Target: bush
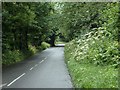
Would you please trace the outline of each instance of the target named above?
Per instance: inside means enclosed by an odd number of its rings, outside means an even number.
[[[2,62],[3,66],[6,65],[14,64],[15,63],[20,61],[24,59],[24,54],[18,50],[13,50],[15,51],[7,51],[3,54],[2,55]]]
[[[116,45],[115,42],[113,43],[108,44],[103,50],[105,50],[104,49],[108,51],[106,52],[106,51],[99,52],[100,50],[98,48],[100,47],[94,47],[97,45],[93,45],[93,48],[91,43],[85,42],[80,43],[80,40],[73,40],[65,45],[65,58],[70,74],[75,88],[118,88],[118,68],[115,68],[111,67],[111,65],[116,66],[113,62],[117,63],[120,62],[116,60],[118,60],[118,53],[115,46]],[[106,58],[102,58],[102,56],[105,52],[106,53],[105,55]],[[94,59],[95,57],[97,62],[98,61],[99,64],[95,63]],[[114,56],[109,56],[110,54],[111,51],[111,54],[114,54]],[[86,44],[85,43],[87,44],[87,43],[89,44],[85,46],[81,46]],[[104,63],[104,60],[106,60],[108,61]],[[99,55],[101,53],[102,55]],[[117,57],[117,59],[114,58]],[[115,48],[110,48],[113,47]],[[86,51],[87,53],[84,52]],[[103,44],[102,42],[101,44]]]
[[[114,36],[111,35],[113,34],[104,29],[99,28],[95,31],[92,31],[84,35],[79,39],[75,39],[65,45],[65,59],[71,75],[73,82],[74,86],[77,88],[118,88],[118,67],[120,63],[120,60],[118,48],[118,41],[114,39],[110,38]]]
[[[120,63],[120,60],[118,48],[118,42],[114,40],[113,41],[110,37],[111,34],[105,30],[99,30],[95,32],[91,32],[85,35],[84,34],[82,38],[77,40],[73,40],[70,44],[75,45],[74,48],[74,52],[72,54],[75,60],[80,63],[92,63],[98,65],[109,65],[107,64],[112,65],[118,67]]]
[[[41,45],[42,49],[46,49],[50,47],[50,44],[46,43],[47,42],[42,42]]]
[[[29,53],[34,54],[38,51],[35,46],[33,46],[29,44],[28,49],[29,47]]]
[[[35,54],[38,50],[38,49],[42,50],[47,48],[51,46],[47,43],[45,42],[43,42],[41,46],[38,46],[41,48],[36,48],[36,47],[31,45],[30,43],[28,47],[28,48],[29,49],[23,52],[18,50],[9,51],[11,50],[9,50],[7,51],[2,54],[2,62],[3,66],[8,66],[15,63],[19,62],[29,57],[30,56]]]
[[[18,50],[9,51],[11,50],[9,50],[3,53],[2,56],[2,62],[3,66],[8,66],[15,63],[19,62],[23,60],[36,53],[37,51],[37,50],[34,46],[30,45],[29,44],[28,50],[23,52]]]

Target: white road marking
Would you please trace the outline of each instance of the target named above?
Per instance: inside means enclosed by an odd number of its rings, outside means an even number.
[[[6,85],[8,84],[6,83],[1,85],[0,84],[0,88],[1,88]]]
[[[31,71],[34,67],[31,67],[33,68],[30,68]]]
[[[40,60],[39,65],[41,62]]]
[[[7,85],[8,86],[12,85],[12,84],[23,76],[26,74],[24,73],[18,77],[12,81],[12,82]]]
[[[36,63],[35,67],[38,66]]]
[[[45,57],[44,60],[48,58],[46,57]]]
[[[45,60],[43,60],[38,63],[41,63]]]

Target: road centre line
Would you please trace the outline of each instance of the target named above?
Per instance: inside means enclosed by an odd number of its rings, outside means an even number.
[[[39,64],[41,63],[40,61]]]
[[[37,64],[36,64],[35,67],[39,65]]]
[[[33,67],[29,69],[31,70],[35,67],[39,65],[37,64]],[[38,63],[41,63],[45,60],[43,60]]]
[[[42,63],[44,60],[41,61],[41,62]]]
[[[48,58],[46,57],[45,57],[44,60]]]
[[[33,68],[30,68],[31,71],[34,67],[31,67]]]
[[[24,73],[18,77],[12,81],[12,82],[7,85],[8,86],[10,86],[11,85],[19,79],[27,73]]]

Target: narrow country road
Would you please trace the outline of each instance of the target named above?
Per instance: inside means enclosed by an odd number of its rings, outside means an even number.
[[[3,83],[3,88],[71,88],[73,87],[71,81],[71,79],[68,72],[66,65],[64,61],[64,47],[59,47],[60,45],[56,46],[58,47],[52,47],[45,50],[41,52],[36,54],[30,58],[17,64],[12,66],[8,68],[4,68],[3,71],[3,77],[2,75],[3,80],[2,85]]]

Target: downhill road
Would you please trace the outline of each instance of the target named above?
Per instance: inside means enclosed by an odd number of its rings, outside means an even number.
[[[3,88],[71,88],[73,87],[71,81],[71,79],[68,72],[66,65],[64,61],[64,47],[59,47],[60,45],[56,46],[58,47],[52,47],[45,50],[36,54],[28,59],[14,65],[9,67],[10,68],[4,68],[2,73],[3,77],[2,75],[3,80],[2,84]]]

